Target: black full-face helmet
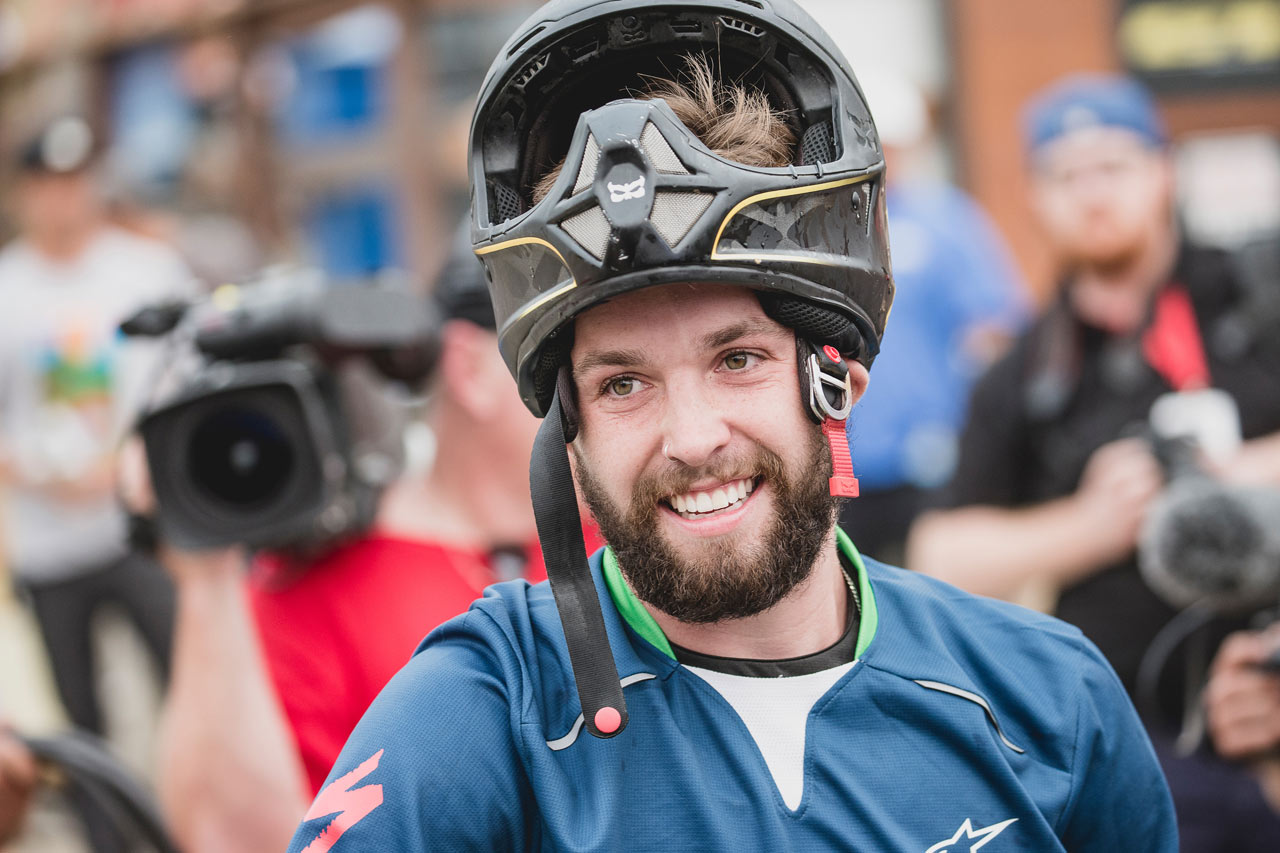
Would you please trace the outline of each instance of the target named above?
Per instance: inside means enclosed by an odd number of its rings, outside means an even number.
[[[694,0],[669,4],[650,0],[553,0],[528,19],[505,45],[486,76],[472,126],[470,156],[475,250],[487,268],[501,350],[527,406],[538,416],[551,415],[540,433],[532,468],[535,507],[549,574],[564,625],[588,731],[610,737],[625,725],[625,707],[580,538],[567,516],[577,517],[564,445],[576,431],[567,365],[574,317],[610,297],[650,286],[682,282],[732,283],[755,289],[767,314],[797,331],[802,373],[812,363],[809,414],[828,425],[834,454],[849,407],[842,354],[869,367],[877,352],[893,296],[883,186],[884,157],[867,105],[848,63],[820,27],[792,0]],[[761,93],[799,139],[792,164],[773,169],[737,163],[711,152],[661,99],[637,99],[653,80],[678,78],[691,57],[704,56],[719,80]],[[534,186],[559,164],[564,164],[548,195],[535,202]]]
[[[476,250],[488,268],[502,351],[528,407],[539,416],[546,414],[570,321],[585,309],[622,292],[671,282],[732,282],[758,289],[769,313],[821,344],[831,344],[869,365],[877,350],[893,295],[883,194],[883,155],[868,109],[848,63],[817,24],[793,0],[695,0],[678,4],[613,0],[553,0],[527,20],[503,48],[484,83],[472,129],[470,161]],[[715,155],[659,100],[632,100],[652,79],[679,75],[689,55],[705,55],[721,79],[760,91],[792,127],[799,142],[793,164],[780,168],[750,167]],[[545,199],[533,203],[533,185],[563,160],[561,176]]]

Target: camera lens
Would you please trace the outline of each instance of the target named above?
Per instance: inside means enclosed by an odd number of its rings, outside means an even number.
[[[188,465],[195,483],[216,499],[236,507],[244,507],[269,503],[283,491],[295,467],[294,452],[286,436],[274,420],[262,412],[246,408],[229,408],[211,414],[194,429],[188,449]]]

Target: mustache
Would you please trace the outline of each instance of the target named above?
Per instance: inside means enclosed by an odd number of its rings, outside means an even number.
[[[691,466],[678,462],[668,462],[664,467],[641,476],[633,486],[632,499],[635,507],[653,505],[674,495],[687,493],[695,482],[711,480],[725,482],[746,478],[783,479],[785,471],[783,460],[776,454],[765,448],[757,446],[753,452],[732,458],[717,459],[704,466]]]

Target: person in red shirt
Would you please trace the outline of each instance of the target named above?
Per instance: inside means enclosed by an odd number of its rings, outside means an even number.
[[[283,849],[362,712],[432,628],[465,610],[491,582],[522,576],[535,582],[545,578],[529,497],[527,463],[538,423],[523,405],[500,356],[483,271],[467,243],[442,274],[435,296],[444,319],[440,360],[435,369],[429,422],[437,447],[428,473],[403,479],[385,495],[373,530],[306,563],[276,557],[255,559],[246,583],[243,553],[233,550],[193,553],[161,551],[179,591],[173,675],[161,732],[160,800],[178,843],[186,851]]]

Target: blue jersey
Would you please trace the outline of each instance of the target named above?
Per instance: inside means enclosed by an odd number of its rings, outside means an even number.
[[[630,724],[618,737],[602,741],[585,732],[557,610],[548,584],[499,583],[467,612],[437,629],[378,697],[354,732],[293,841],[292,852],[709,850],[962,852],[1043,851],[1177,851],[1173,805],[1148,739],[1119,682],[1097,650],[1073,626],[1011,605],[975,597],[940,582],[860,558],[841,534],[841,553],[855,567],[861,610],[855,664],[845,666],[800,719],[797,787],[784,799],[769,744],[759,743],[723,690],[675,659],[661,630],[630,592],[607,548],[590,561],[629,710]]]

